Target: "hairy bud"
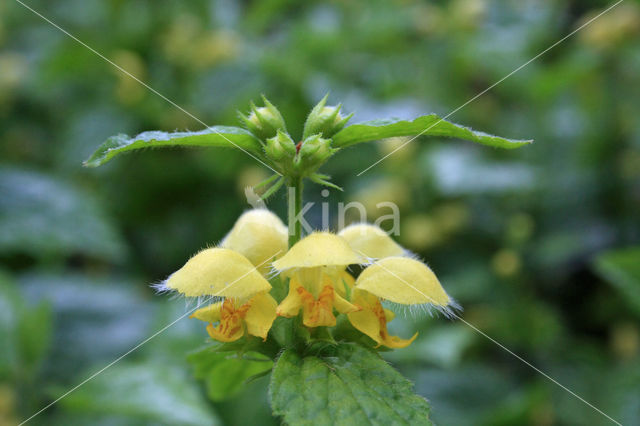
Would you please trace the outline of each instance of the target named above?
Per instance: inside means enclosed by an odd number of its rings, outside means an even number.
[[[331,140],[323,138],[318,134],[316,134],[305,139],[302,143],[296,161],[296,167],[300,170],[306,173],[314,171],[336,152],[336,149],[331,148]]]
[[[286,132],[286,126],[283,118],[278,109],[263,96],[262,98],[265,105],[264,107],[257,107],[252,103],[250,104],[251,112],[248,117],[241,113],[239,114],[240,118],[244,123],[248,130],[261,140],[264,141],[275,136],[279,130]]]
[[[295,143],[288,134],[278,129],[276,137],[267,139],[264,149],[267,157],[278,163],[284,159],[290,159],[294,157],[296,153]]]
[[[344,127],[349,119],[351,118],[352,114],[344,117],[340,114],[341,105],[333,106],[325,106],[328,96],[327,94],[311,111],[305,123],[303,133],[303,140],[313,135],[318,134],[325,138],[330,138]]]

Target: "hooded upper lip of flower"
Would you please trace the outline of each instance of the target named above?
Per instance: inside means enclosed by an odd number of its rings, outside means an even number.
[[[219,297],[225,299],[198,310],[191,316],[212,323],[219,322],[218,326],[209,325],[208,331],[213,338],[223,341],[237,340],[247,333],[266,339],[268,331],[277,315],[291,317],[303,312],[303,323],[309,327],[337,325],[333,310],[346,314],[353,326],[380,344],[392,347],[407,346],[415,337],[405,340],[387,334],[386,324],[394,315],[381,306],[381,299],[404,305],[431,305],[447,312],[454,303],[444,290],[433,272],[423,263],[406,256],[407,252],[378,227],[370,224],[358,224],[349,226],[336,235],[328,232],[315,232],[302,239],[287,251],[287,229],[277,216],[267,210],[255,209],[244,213],[221,243],[221,247],[205,249],[194,256],[179,270],[170,276],[159,288],[177,291],[188,297]],[[270,269],[289,279],[289,293],[279,305],[269,293],[271,286],[265,277]],[[355,281],[345,269],[350,264],[370,264]]]
[[[218,301],[194,312],[192,316],[210,323],[219,322],[218,326],[214,328],[211,324],[207,329],[212,338],[222,341],[231,341],[239,339],[246,333],[266,339],[268,331],[276,317],[275,311],[277,303],[269,293],[272,287],[264,276],[268,271],[272,260],[286,251],[288,237],[286,228],[277,216],[265,209],[255,209],[244,213],[221,243],[222,247],[205,249],[196,254],[180,269],[171,275],[158,289],[165,290],[174,290],[188,297],[224,298],[224,301]]]
[[[276,314],[287,317],[297,316],[300,310],[303,309],[303,324],[309,327],[336,325],[336,319],[333,313],[334,308],[341,313],[355,312],[360,309],[342,297],[340,293],[336,291],[336,287],[340,282],[342,274],[348,265],[367,262],[365,258],[354,251],[342,237],[326,232],[319,232],[311,234],[297,243],[281,258],[273,262],[274,269],[284,274],[290,278],[289,287],[289,293],[279,306]]]

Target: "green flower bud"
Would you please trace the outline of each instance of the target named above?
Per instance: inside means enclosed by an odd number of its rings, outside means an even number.
[[[275,137],[267,139],[264,149],[267,157],[277,162],[278,162],[286,158],[293,158],[296,153],[296,147],[294,142],[288,134],[278,130]]]
[[[260,139],[264,141],[275,136],[279,130],[286,132],[286,126],[283,118],[278,109],[263,96],[262,98],[265,105],[264,107],[256,107],[252,101],[250,104],[251,112],[249,116],[239,113],[240,118],[244,123],[248,130]]]
[[[325,138],[330,138],[344,127],[353,114],[343,117],[340,113],[341,105],[333,106],[325,106],[328,97],[328,93],[311,111],[305,123],[303,133],[303,140],[313,135],[318,134]]]
[[[296,166],[302,173],[307,174],[314,171],[336,152],[336,149],[331,148],[331,140],[323,138],[318,134],[306,138],[302,143],[296,160]]]

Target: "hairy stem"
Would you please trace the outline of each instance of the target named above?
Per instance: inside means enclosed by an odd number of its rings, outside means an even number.
[[[298,219],[298,216],[302,209],[302,203],[303,181],[302,177],[293,177],[289,179],[288,198],[288,213],[289,235],[289,247],[291,247],[302,238],[302,230],[301,223]]]

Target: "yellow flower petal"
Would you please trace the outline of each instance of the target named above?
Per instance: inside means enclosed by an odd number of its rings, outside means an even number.
[[[326,326],[331,327],[336,325],[336,319],[333,313],[334,291],[332,286],[329,285],[324,287],[317,298],[316,298],[302,287],[298,287],[297,290],[300,295],[303,305],[303,324],[308,327]]]
[[[193,297],[209,295],[241,299],[247,299],[256,294],[270,290],[271,286],[266,280],[255,268],[247,258],[240,254],[231,250],[222,248],[212,248],[201,251],[190,259],[182,268],[171,275],[165,283],[166,287],[177,291],[189,297]]]
[[[233,333],[226,333],[221,330],[221,324],[215,327],[211,324],[208,325],[206,329],[211,338],[223,342],[232,342],[237,340],[244,336],[244,329],[241,323],[237,327],[233,328]]]
[[[379,319],[371,309],[363,309],[357,312],[346,314],[350,322],[355,328],[375,341],[378,345],[382,344],[382,340],[380,336],[380,324]]]
[[[281,271],[292,268],[303,268],[323,266],[345,266],[364,262],[362,256],[353,251],[349,245],[342,237],[326,232],[318,232],[309,235],[297,243],[281,258],[275,261],[273,265],[276,269]]]
[[[387,322],[391,322],[395,317],[395,313],[392,311],[388,309],[384,308],[384,312],[386,317]]]
[[[202,321],[213,323],[214,322],[218,322],[220,319],[223,302],[218,302],[205,307],[198,309],[189,317],[198,319]]]
[[[294,278],[289,281],[289,291],[287,296],[282,301],[278,306],[276,312],[278,316],[282,316],[288,318],[292,317],[297,316],[302,306],[302,300],[297,290],[301,285],[298,280]]]
[[[371,338],[379,344],[383,343],[380,334],[381,324],[379,316],[375,313],[374,309],[379,302],[377,297],[365,291],[354,289],[352,301],[359,306],[362,310],[347,314],[349,320],[354,327]]]
[[[417,332],[409,339],[402,339],[397,336],[389,336],[386,325],[393,317],[388,316],[389,311],[383,308],[378,298],[371,294],[355,288],[353,302],[359,306],[361,310],[357,312],[349,313],[347,316],[352,325],[357,329],[374,340],[378,345],[383,345],[392,348],[402,348],[408,346],[417,336]]]
[[[246,212],[238,219],[231,230],[221,243],[220,247],[232,249],[243,255],[264,274],[270,271],[271,265],[270,261],[285,254],[288,247],[288,233],[287,228],[277,216],[268,210],[264,209],[254,209]]]
[[[233,299],[227,299],[222,303],[222,307],[220,310],[220,318],[218,326],[214,327],[212,323],[207,326],[208,333],[211,337],[219,341],[226,342],[231,342],[240,339],[244,334],[244,323],[243,321],[250,306],[246,304],[236,308],[235,303]]]
[[[350,273],[345,270],[343,270],[335,281],[334,290],[335,288],[336,293],[343,297],[346,297],[348,292],[354,287],[355,283],[355,279]]]
[[[432,304],[438,306],[445,307],[452,301],[440,284],[434,273],[424,264],[414,259],[403,257],[389,257],[381,260],[366,268],[360,275],[356,281],[356,288],[368,291],[374,295],[393,302],[407,305],[422,304]]]
[[[330,278],[323,274],[323,267],[312,267],[310,268],[298,268],[293,270],[293,273],[298,282],[308,291],[313,294],[314,297],[318,297],[319,293],[325,285],[332,285]]]
[[[247,332],[252,335],[260,337],[264,340],[266,340],[268,331],[269,331],[276,316],[276,312],[277,302],[272,296],[267,293],[263,293],[255,296],[248,302],[250,306],[244,319],[247,327]]]
[[[346,285],[350,288],[353,288],[355,284],[355,279],[350,273],[345,270],[341,275],[341,278]]]
[[[297,316],[302,308],[303,312],[303,324],[308,327],[329,326],[336,326],[336,319],[333,313],[334,308],[339,312],[343,313],[354,312],[360,309],[343,298],[334,291],[333,282],[327,275],[317,276],[319,282],[313,287],[318,287],[318,291],[317,295],[312,292],[300,283],[298,276],[291,279],[289,285],[289,292],[287,296],[280,304],[277,309],[277,314],[281,316],[290,317]]]
[[[377,226],[365,223],[349,225],[337,234],[344,238],[355,251],[368,257],[378,259],[394,256],[400,256],[404,254],[405,250],[399,245],[385,232]]]
[[[345,314],[353,312],[359,311],[361,308],[349,302],[342,297],[336,292],[334,292],[334,298],[333,305],[336,310],[341,313]]]
[[[397,336],[388,336],[384,339],[382,344],[387,347],[401,349],[399,348],[404,348],[410,345],[418,336],[418,332],[416,332],[411,338],[407,339],[403,339]]]

